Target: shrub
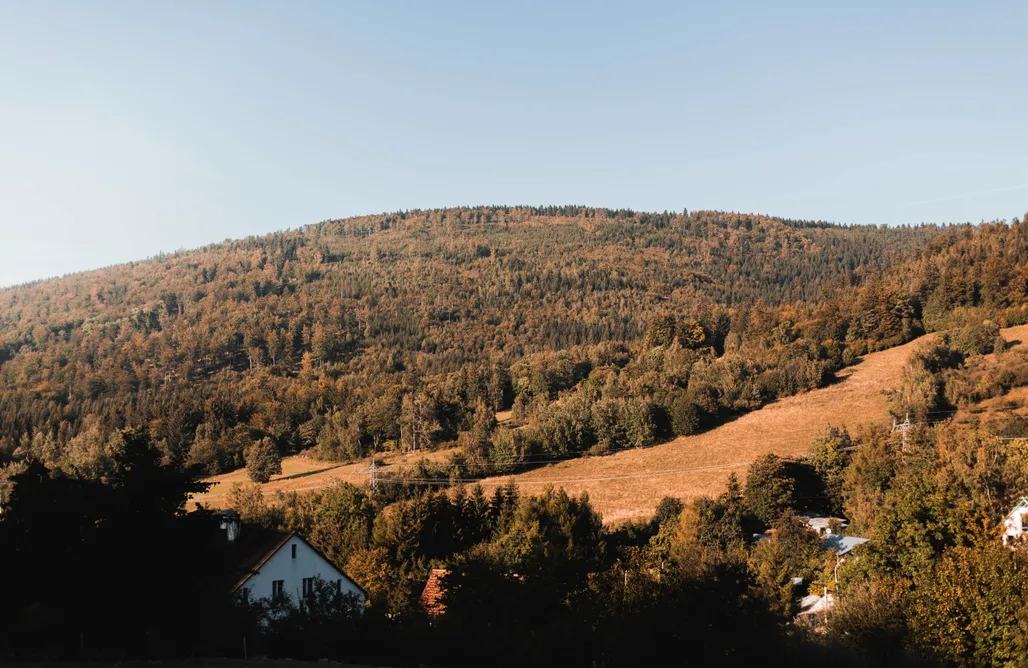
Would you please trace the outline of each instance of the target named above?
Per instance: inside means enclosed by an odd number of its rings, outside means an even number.
[[[987,320],[979,324],[967,326],[959,330],[953,338],[953,346],[966,355],[982,355],[994,352],[996,340],[1000,335],[999,325]]]

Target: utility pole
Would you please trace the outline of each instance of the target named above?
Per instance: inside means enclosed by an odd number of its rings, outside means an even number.
[[[369,483],[372,493],[373,494],[377,493],[379,480],[376,458],[378,440],[378,436],[375,436],[374,439],[370,465],[365,467],[358,467],[356,471],[357,473],[369,473]]]
[[[893,420],[893,427],[892,429],[893,433],[900,432],[902,437],[902,447],[905,452],[908,444],[908,431],[913,426],[909,418],[909,411],[905,415],[905,419],[902,423],[898,423],[894,417]]]

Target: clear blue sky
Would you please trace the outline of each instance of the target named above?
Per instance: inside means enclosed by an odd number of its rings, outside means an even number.
[[[0,1],[0,285],[120,262],[186,247],[358,214],[468,204],[580,204],[650,210],[712,208],[845,222],[904,223],[1009,219],[1028,211],[1028,4],[1021,2],[602,3],[510,2],[276,2]]]

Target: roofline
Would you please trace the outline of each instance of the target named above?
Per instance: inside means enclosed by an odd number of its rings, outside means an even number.
[[[232,587],[231,593],[235,592],[247,581],[252,577],[287,543],[294,537],[300,540],[325,561],[328,563],[360,590],[367,601],[369,593],[361,586],[331,559],[330,559],[320,550],[295,531],[289,531],[282,540],[275,544],[249,572]]]

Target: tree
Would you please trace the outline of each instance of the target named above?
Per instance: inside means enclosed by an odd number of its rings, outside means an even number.
[[[328,488],[299,495],[286,507],[283,523],[286,528],[297,531],[323,552],[335,563],[345,563],[352,553],[368,548],[371,542],[374,511],[370,500],[364,490],[352,484],[340,481]]]
[[[230,489],[229,497],[230,507],[239,513],[241,521],[245,524],[274,528],[282,522],[282,514],[280,509],[267,504],[259,484],[253,482],[246,484],[234,483]]]
[[[771,525],[792,506],[794,481],[788,474],[784,461],[773,453],[757,458],[750,467],[747,477],[744,497],[747,507],[766,527]]]
[[[826,503],[826,511],[832,514],[841,514],[843,507],[843,474],[849,459],[846,449],[852,447],[852,440],[846,428],[829,427],[813,441],[808,460],[820,479]]]
[[[413,452],[430,447],[434,437],[440,430],[440,426],[437,416],[435,402],[428,394],[422,391],[418,391],[404,396],[402,402],[399,423],[401,444],[406,451]]]
[[[999,325],[987,320],[978,324],[969,325],[959,330],[953,338],[953,346],[965,355],[982,355],[994,352],[996,340],[1000,335]]]
[[[272,439],[266,437],[254,442],[244,453],[247,473],[251,480],[260,483],[267,483],[273,475],[282,474],[282,461],[277,447]]]
[[[206,527],[218,527],[206,512],[185,513],[188,496],[205,491],[209,485],[196,482],[190,473],[178,467],[161,465],[162,453],[140,431],[128,430],[119,434],[125,446],[113,455],[112,466],[104,481],[75,478],[34,461],[10,479],[13,489],[0,522],[0,533],[5,571],[19,575],[7,580],[0,616],[6,642],[77,656],[83,637],[94,650],[114,648],[137,656],[148,651],[147,642],[157,631],[190,640],[204,625],[213,624],[218,601],[216,588],[211,588],[208,561],[197,557],[197,546],[210,539]],[[96,582],[150,583],[146,586],[97,587]]]
[[[900,665],[907,652],[905,646],[908,636],[907,610],[908,605],[904,595],[904,583],[898,579],[887,577],[878,577],[857,582],[847,587],[828,619],[828,631],[848,652],[869,657],[868,665]]]
[[[1018,665],[1028,652],[1028,644],[1023,629],[1028,620],[1024,602],[1028,589],[1028,573],[1021,554],[1006,549],[995,542],[980,548],[960,547],[948,551],[929,573],[921,579],[910,606],[912,631],[915,643],[928,655],[944,661],[977,665]]]
[[[664,497],[657,505],[655,513],[654,521],[658,528],[669,522],[677,521],[682,512],[684,505],[680,499],[673,497]]]

